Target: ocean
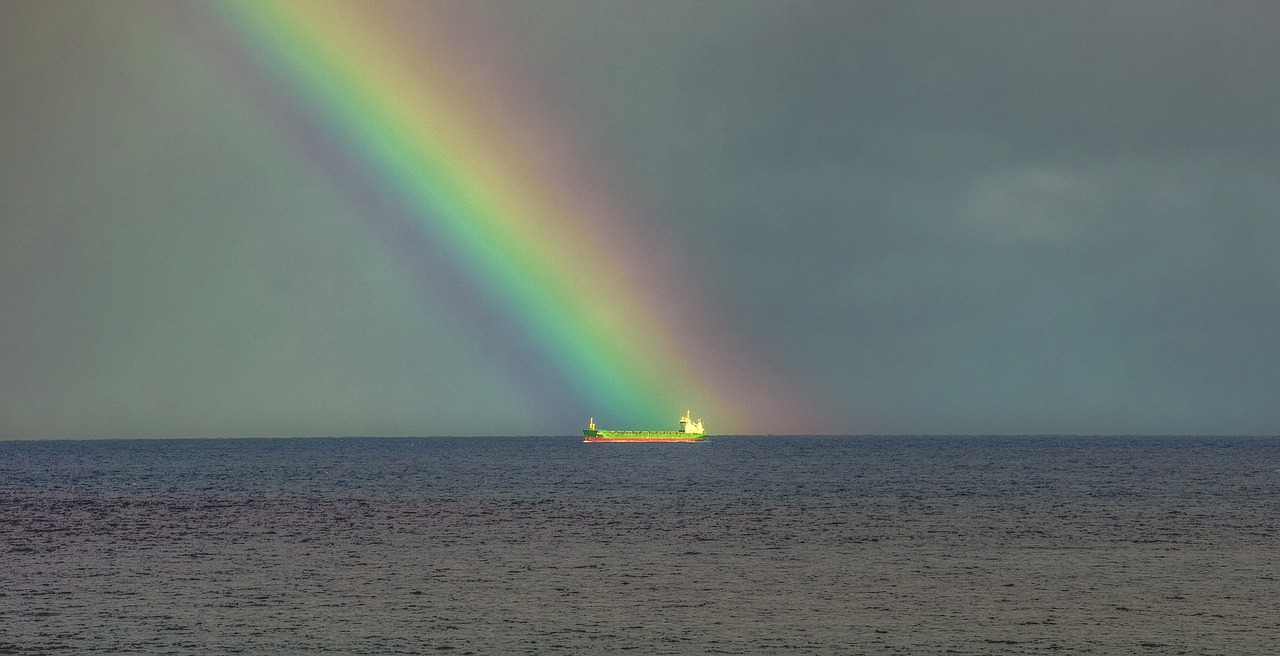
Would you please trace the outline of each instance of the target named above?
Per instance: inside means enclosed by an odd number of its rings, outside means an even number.
[[[583,444],[580,437],[372,438],[0,442],[0,654],[1230,654],[1280,654],[1280,438],[1160,437],[714,437],[702,444]]]

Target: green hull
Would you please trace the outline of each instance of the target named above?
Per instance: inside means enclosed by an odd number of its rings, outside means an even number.
[[[707,435],[702,433],[690,433],[679,431],[643,431],[621,430],[584,429],[584,442],[697,442],[706,440]]]

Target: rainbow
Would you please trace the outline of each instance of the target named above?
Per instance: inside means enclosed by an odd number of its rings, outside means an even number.
[[[465,277],[536,352],[582,400],[581,414],[610,419],[611,427],[665,427],[690,406],[718,433],[811,431],[820,421],[802,392],[759,363],[759,357],[734,347],[734,338],[715,326],[679,262],[663,255],[662,243],[679,237],[645,233],[646,222],[626,210],[588,168],[535,90],[493,83],[492,76],[468,73],[483,63],[449,43],[447,10],[418,3],[391,3],[254,0],[215,4],[220,20],[297,111],[322,127],[327,139],[380,181],[401,206],[406,230],[421,242],[437,243],[450,252]]]

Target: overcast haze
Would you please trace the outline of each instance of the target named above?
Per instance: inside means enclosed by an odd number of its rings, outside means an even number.
[[[1277,434],[1280,420],[1280,6],[1269,2],[591,2],[483,3],[456,7],[479,34],[504,34],[498,69],[518,68],[557,108],[563,125],[677,253],[690,257],[690,280],[758,358],[799,382],[840,433]],[[166,4],[5,2],[0,14],[0,438],[383,434],[551,434],[574,431],[580,417],[550,418],[448,318],[413,309],[414,291],[381,268],[372,238],[354,229],[321,173],[292,163],[242,87],[182,36],[199,13]]]

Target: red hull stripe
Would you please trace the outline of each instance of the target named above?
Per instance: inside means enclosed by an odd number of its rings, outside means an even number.
[[[583,442],[618,442],[641,443],[676,442],[687,443],[705,441],[705,438],[680,438],[676,437],[666,438],[625,438],[603,437],[586,437]]]

